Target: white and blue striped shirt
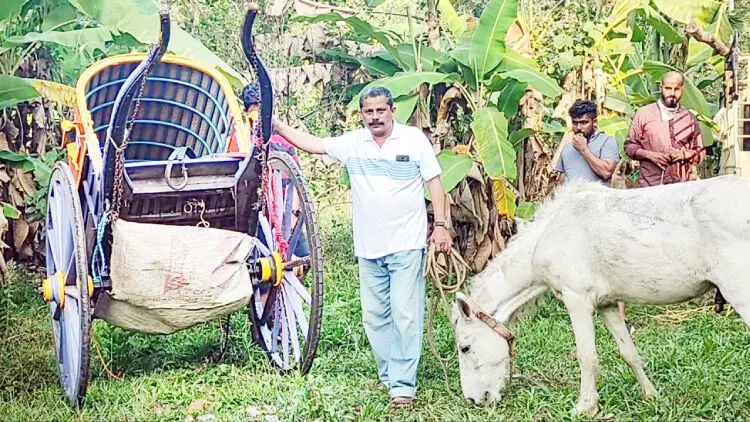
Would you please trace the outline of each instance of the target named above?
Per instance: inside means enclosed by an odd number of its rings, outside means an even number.
[[[381,147],[376,144],[369,130],[362,128],[334,138],[325,138],[324,143],[327,155],[343,164],[348,170],[353,196],[353,231],[355,255],[362,258],[375,259],[397,252],[423,248],[427,241],[427,226],[426,205],[424,197],[424,182],[440,175],[442,171],[430,142],[419,128],[399,124],[394,121],[391,135]]]

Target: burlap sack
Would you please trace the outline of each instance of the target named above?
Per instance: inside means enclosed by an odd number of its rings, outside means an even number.
[[[246,306],[252,293],[252,286],[246,265],[246,261],[254,248],[254,239],[243,233],[211,228],[134,223],[118,219],[113,225],[113,245],[110,263],[112,284],[111,293],[100,296],[94,314],[114,325],[135,331],[150,333],[171,333],[236,311]]]

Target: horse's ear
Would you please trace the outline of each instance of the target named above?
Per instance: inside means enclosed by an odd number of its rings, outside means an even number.
[[[456,292],[456,303],[459,311],[461,315],[466,319],[472,319],[473,313],[471,307],[464,294],[460,292]]]

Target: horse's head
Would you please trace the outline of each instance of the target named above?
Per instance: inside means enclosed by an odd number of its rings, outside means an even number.
[[[501,392],[504,388],[511,369],[511,346],[513,339],[513,334],[501,323],[484,310],[472,299],[458,292],[452,314],[452,320],[455,326],[456,338],[459,353],[460,379],[464,398],[473,403],[479,403],[485,401],[494,402],[501,400]]]

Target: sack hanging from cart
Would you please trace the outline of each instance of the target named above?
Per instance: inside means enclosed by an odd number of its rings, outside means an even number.
[[[237,311],[248,305],[253,289],[246,262],[255,247],[254,239],[244,233],[211,228],[187,226],[175,226],[128,222],[121,219],[113,222],[113,241],[111,259],[111,293],[104,295],[96,309],[97,316],[115,325],[140,332],[169,334]]]

